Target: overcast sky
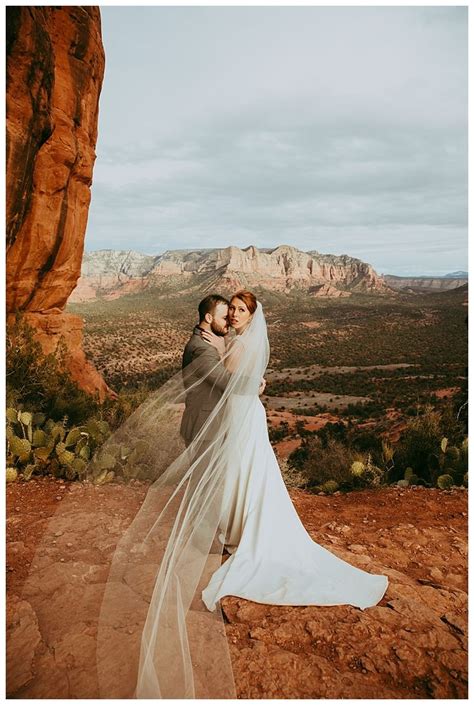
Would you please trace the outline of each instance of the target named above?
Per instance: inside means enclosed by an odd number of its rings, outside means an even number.
[[[443,274],[467,267],[467,7],[199,7],[101,6],[106,68],[100,103],[99,136],[85,250],[113,248],[157,254],[169,249],[238,246],[275,247],[281,243],[324,253],[347,254],[371,263],[380,274]]]

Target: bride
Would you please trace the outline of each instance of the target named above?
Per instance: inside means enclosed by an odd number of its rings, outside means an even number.
[[[202,337],[220,353],[213,373],[224,365],[228,379],[219,400],[200,430],[187,447],[181,446],[176,431],[186,394],[205,380],[197,363],[189,365],[160,389],[158,394],[139,408],[114,436],[114,444],[128,440],[135,449],[147,439],[148,444],[141,458],[155,478],[141,507],[114,554],[100,614],[97,657],[99,681],[105,697],[170,698],[237,698],[220,599],[230,595],[269,605],[312,605],[325,606],[349,604],[362,609],[378,604],[388,586],[387,576],[369,573],[351,565],[312,540],[300,520],[286,488],[268,436],[266,414],[258,393],[270,357],[266,324],[262,306],[251,292],[240,291],[232,297],[228,314],[234,334],[228,345],[214,333],[202,332]],[[117,623],[125,625],[127,621],[139,625],[139,644],[128,648],[128,663],[117,669],[110,640],[117,637]]]
[[[226,471],[224,493],[228,526],[224,545],[231,555],[212,577],[202,596],[208,609],[213,610],[218,599],[226,595],[232,595],[267,604],[294,605],[325,605],[352,604],[363,609],[378,603],[387,589],[388,579],[382,575],[373,575],[348,564],[314,542],[304,528],[289,496],[268,436],[266,413],[258,394],[249,389],[247,394],[230,394],[226,409],[232,420],[232,438],[233,452],[229,457]],[[234,338],[231,355],[224,360],[225,366],[232,371],[244,364],[243,358],[252,350],[251,359],[260,373],[267,364],[269,348],[262,306],[251,292],[241,291],[230,300],[229,320],[238,338]],[[222,338],[206,330],[201,336],[222,353]]]

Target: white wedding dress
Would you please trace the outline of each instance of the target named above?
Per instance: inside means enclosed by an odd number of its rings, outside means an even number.
[[[289,605],[327,605],[350,604],[363,609],[377,604],[387,589],[388,579],[385,575],[371,574],[346,562],[312,540],[301,522],[285,486],[268,434],[265,408],[256,394],[249,405],[249,397],[233,395],[228,398],[228,412],[235,420],[235,457],[229,459],[225,482],[224,501],[229,512],[229,522],[226,536],[220,536],[230,555],[215,573],[202,593],[202,598],[208,610],[213,611],[218,600],[224,596],[231,595],[266,604]]]

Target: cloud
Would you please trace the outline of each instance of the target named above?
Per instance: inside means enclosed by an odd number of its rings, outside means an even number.
[[[102,9],[108,71],[106,75],[86,248],[116,247],[155,252],[178,247],[243,245],[272,246],[285,242],[298,247],[376,257],[372,264],[395,272],[415,266],[424,271],[465,268],[467,237],[466,8],[327,8],[321,7],[221,8],[108,7]],[[114,48],[127,27],[127,43],[136,49],[125,56]]]

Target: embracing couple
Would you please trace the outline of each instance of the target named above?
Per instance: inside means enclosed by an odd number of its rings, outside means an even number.
[[[236,335],[243,334],[257,308],[257,301],[251,292],[242,290],[233,295],[230,301],[218,294],[210,294],[201,301],[198,306],[199,320],[184,350],[182,362],[183,369],[192,364],[196,374],[190,374],[186,386],[191,386],[198,376],[205,377],[205,381],[192,389],[186,396],[186,407],[182,418],[181,434],[187,446],[190,443],[205,423],[220,397],[229,380],[231,374],[222,361],[228,347],[229,336],[232,327]],[[262,394],[267,383],[263,377],[257,393]],[[214,431],[211,427],[209,431],[212,438]]]

